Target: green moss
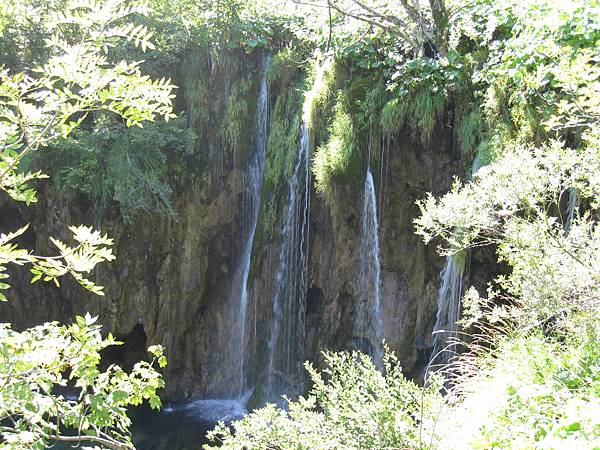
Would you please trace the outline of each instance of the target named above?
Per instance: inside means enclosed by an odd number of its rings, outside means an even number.
[[[201,49],[194,49],[190,54],[189,59],[186,63],[182,65],[183,93],[188,117],[191,125],[200,130],[203,128],[199,125],[206,123],[210,108],[209,99],[210,99],[206,77],[197,75],[206,71],[206,63],[204,53]]]
[[[282,198],[287,194],[286,184],[287,180],[291,175],[293,163],[296,156],[300,138],[302,115],[302,83],[296,82],[280,92],[270,113],[270,119],[263,182],[262,201],[260,219],[256,238],[257,242],[261,242],[272,237],[276,226],[277,211],[282,202]]]
[[[381,114],[380,124],[384,132],[390,135],[396,135],[404,125],[407,109],[406,110],[407,103],[403,102],[401,98],[397,97],[388,101],[383,108]]]
[[[313,132],[318,141],[327,133],[327,125],[334,104],[335,104],[337,92],[336,73],[336,66],[334,58],[329,58],[320,63],[316,62],[313,66],[309,68],[309,77],[310,89],[304,93],[303,120]]]
[[[317,189],[321,194],[328,194],[334,182],[346,182],[361,178],[364,174],[371,135],[379,133],[379,117],[388,95],[384,79],[378,74],[369,73],[363,70],[354,71],[352,67],[346,66],[337,61],[326,61],[316,73],[312,87],[305,96],[304,116],[312,125],[316,149],[314,153],[312,167]]]
[[[267,76],[268,82],[271,89],[279,91],[288,87],[297,77],[301,64],[299,55],[292,48],[285,48],[277,53],[272,57],[268,67]]]
[[[379,79],[371,77],[368,84],[365,85],[365,89],[363,97],[360,102],[360,109],[362,114],[365,118],[365,122],[370,126],[377,125],[383,109],[389,97],[389,92],[386,91],[386,85],[383,78],[379,78]]]
[[[480,108],[475,107],[458,119],[457,138],[460,150],[466,154],[474,152],[480,142],[483,138],[484,132],[484,123]]]
[[[507,124],[498,123],[490,134],[483,139],[476,149],[475,160],[473,164],[474,168],[478,168],[489,164],[495,160],[501,155],[504,148],[508,148],[508,144],[510,140],[510,134],[506,125]]]
[[[466,250],[461,250],[451,256],[458,270],[461,274],[464,273],[464,272],[466,265],[468,253]]]
[[[332,179],[342,177],[350,174],[352,168],[355,168],[359,149],[357,135],[353,119],[347,110],[344,94],[340,91],[338,95],[336,104],[334,108],[334,114],[332,122],[329,128],[329,137],[326,143],[316,149],[313,161],[313,172],[315,176],[315,182],[318,190],[323,193],[328,192]]]
[[[248,119],[249,117],[249,102],[248,98],[252,87],[252,83],[250,79],[242,79],[233,84],[229,93],[225,114],[222,120],[219,132],[224,146],[224,150],[228,150],[232,152],[234,161],[235,161],[244,133],[249,127]]]
[[[441,89],[437,89],[436,86],[429,86],[422,89],[415,95],[414,99],[411,103],[411,113],[408,122],[416,135],[420,130],[422,144],[428,144],[430,140],[436,123],[445,109],[447,100],[447,95],[445,91]]]

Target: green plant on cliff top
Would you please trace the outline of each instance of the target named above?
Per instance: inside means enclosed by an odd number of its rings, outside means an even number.
[[[419,58],[402,65],[392,74],[389,88],[395,97],[388,102],[382,111],[381,124],[384,131],[391,134],[397,133],[404,125],[408,125],[414,137],[418,137],[425,146],[429,143],[434,129],[437,124],[443,123],[442,116],[451,98],[451,93],[464,75],[461,64],[457,62],[451,64],[429,58]]]
[[[41,67],[14,74],[3,68],[0,73],[0,189],[14,200],[30,204],[38,199],[30,182],[44,177],[41,171],[25,173],[21,171],[21,162],[25,156],[71,133],[91,111],[103,109],[120,115],[127,125],[139,125],[160,116],[171,118],[171,85],[164,80],[154,81],[141,75],[137,65],[124,62],[114,65],[108,63],[105,53],[124,37],[144,48],[150,47],[149,34],[144,27],[126,23],[130,16],[146,12],[144,7],[124,0],[103,2],[91,1],[66,1],[60,9],[47,8],[39,18],[47,31],[48,58]],[[45,449],[55,441],[93,443],[97,448],[130,449],[129,424],[126,408],[148,399],[153,408],[161,407],[156,391],[164,385],[152,363],[138,363],[130,374],[113,365],[103,372],[98,369],[100,350],[116,343],[110,335],[103,340],[93,317],[76,318],[76,324],[66,327],[51,323],[20,332],[13,331],[8,323],[0,325],[0,449]],[[0,236],[0,291],[8,289],[8,267],[31,266],[32,283],[41,279],[58,285],[60,277],[69,274],[83,287],[101,295],[102,289],[87,278],[98,263],[114,259],[110,247],[113,241],[86,226],[72,227],[74,245],[51,239],[60,254],[56,256],[38,256],[16,245],[15,240],[26,231],[27,226]],[[76,400],[69,400],[55,391],[70,382],[76,388]],[[161,346],[149,348],[160,366],[167,364]],[[0,300],[8,300],[1,291]],[[36,14],[36,9],[22,12]]]

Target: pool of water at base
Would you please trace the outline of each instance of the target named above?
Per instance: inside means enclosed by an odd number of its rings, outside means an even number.
[[[219,421],[229,422],[235,419],[241,418],[246,411],[243,403],[235,400],[195,400],[184,402],[166,404],[159,412],[146,407],[135,408],[129,412],[132,420],[132,440],[137,450],[200,450],[202,444],[209,444],[206,435]],[[69,445],[61,444],[53,447],[53,449],[65,450],[75,448]]]
[[[246,411],[243,404],[235,400],[214,400],[197,400],[180,403],[173,403],[165,405],[161,411],[153,411],[149,409],[137,409],[131,413],[132,423],[132,435],[134,444],[138,450],[199,450],[202,444],[209,443],[205,436],[209,430],[213,429],[217,422],[222,421],[228,422],[241,417]]]

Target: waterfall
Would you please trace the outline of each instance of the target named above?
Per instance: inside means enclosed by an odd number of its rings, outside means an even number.
[[[569,232],[572,226],[577,211],[579,207],[579,191],[575,188],[569,188],[569,196],[567,206],[566,220],[565,223],[564,228],[567,233]]]
[[[466,264],[470,254],[470,250],[463,250],[447,257],[445,265],[440,274],[441,283],[438,291],[436,320],[433,330],[433,349],[429,363],[429,367],[442,367],[448,364],[453,356],[457,354],[459,322],[461,315],[461,302],[464,289]],[[472,163],[470,178],[475,177],[477,172],[487,163],[477,154]]]
[[[441,285],[438,292],[437,304],[438,308],[436,321],[433,332],[433,352],[430,364],[441,365],[448,363],[451,358],[455,355],[457,345],[456,340],[458,336],[458,323],[461,313],[461,298],[463,291],[463,285],[466,257],[466,252],[462,251],[451,256],[447,256],[446,264],[441,273]]]
[[[299,394],[303,387],[304,337],[305,327],[305,314],[307,283],[309,214],[310,204],[310,131],[305,123],[301,131],[301,137],[294,163],[291,177],[288,183],[288,199],[283,224],[278,265],[275,279],[276,285],[269,331],[266,383],[263,399],[267,401],[278,401],[283,393],[290,395]]]
[[[262,61],[257,108],[256,151],[250,158],[248,169],[245,182],[248,186],[248,198],[246,202],[244,221],[248,228],[248,232],[243,251],[240,264],[233,279],[230,303],[234,305],[233,311],[235,317],[232,323],[236,324],[237,333],[233,342],[232,356],[238,372],[235,389],[240,397],[244,395],[245,385],[245,351],[246,321],[248,297],[248,279],[250,270],[252,251],[258,219],[262,186],[267,138],[268,104],[267,70],[269,62],[269,57],[265,56]]]
[[[377,365],[381,362],[382,354],[383,327],[380,298],[381,282],[381,271],[377,203],[373,177],[369,167],[366,175],[363,200],[362,225],[360,241],[360,266],[358,290],[358,298],[354,334],[358,340],[357,344],[358,348],[371,356]]]

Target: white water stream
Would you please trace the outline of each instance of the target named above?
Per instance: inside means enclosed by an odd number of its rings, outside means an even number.
[[[300,393],[303,386],[304,336],[307,283],[309,215],[310,203],[310,131],[304,124],[301,131],[301,137],[288,186],[288,197],[283,224],[280,250],[275,282],[276,288],[272,306],[272,317],[269,331],[266,385],[263,396],[265,401],[279,401],[282,394],[292,395]]]
[[[376,364],[381,364],[382,354],[383,326],[381,307],[381,272],[379,234],[379,227],[376,195],[373,177],[369,167],[366,175],[363,199],[362,224],[360,242],[360,265],[358,291],[358,299],[354,335],[362,341],[359,345],[360,349],[370,355]]]
[[[269,57],[265,56],[262,60],[257,109],[256,151],[251,158],[246,176],[249,192],[248,206],[245,213],[245,221],[248,225],[248,235],[244,246],[240,264],[233,279],[230,303],[238,306],[232,309],[236,316],[234,321],[237,331],[233,344],[232,355],[238,366],[237,385],[233,387],[240,398],[244,396],[246,387],[245,372],[246,320],[248,301],[248,279],[250,270],[254,240],[258,220],[263,179],[267,136],[268,112],[268,95],[267,70],[269,63]]]

